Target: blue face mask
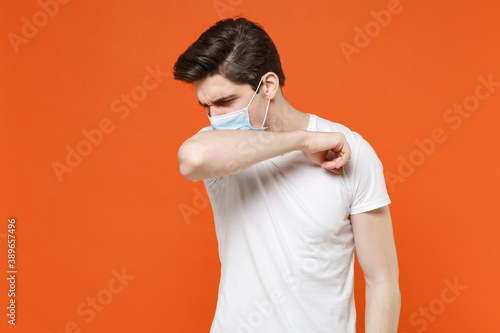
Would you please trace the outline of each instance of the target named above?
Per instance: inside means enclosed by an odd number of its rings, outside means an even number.
[[[260,128],[252,128],[249,119],[248,108],[252,102],[255,97],[264,76],[263,76],[260,81],[258,86],[250,102],[246,108],[221,115],[213,117],[208,116],[209,119],[212,126],[215,130],[263,130],[267,128],[262,126],[264,126],[268,111],[270,102],[269,99],[265,115],[264,120]]]

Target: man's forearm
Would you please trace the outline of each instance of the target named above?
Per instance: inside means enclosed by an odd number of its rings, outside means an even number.
[[[231,130],[219,130],[215,131],[205,131],[198,133],[186,141],[179,150],[178,157],[180,165],[181,174],[188,179],[195,180],[225,176],[236,173],[264,160],[296,150],[300,150],[304,143],[306,131],[273,132],[269,131]]]
[[[366,298],[365,321],[365,333],[396,333],[398,328],[401,304],[401,296],[398,283],[380,283],[378,284],[366,285]]]

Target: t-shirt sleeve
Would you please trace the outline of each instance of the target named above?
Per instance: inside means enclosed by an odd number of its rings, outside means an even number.
[[[353,194],[352,202],[350,210],[350,214],[357,214],[372,210],[389,204],[391,203],[386,186],[383,171],[383,165],[372,147],[365,139],[359,136],[359,145],[351,178]]]
[[[199,133],[203,131],[209,130],[213,130],[212,126],[208,126],[204,127],[200,130],[196,133]]]

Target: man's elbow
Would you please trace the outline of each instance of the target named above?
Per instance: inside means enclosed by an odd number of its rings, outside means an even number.
[[[178,156],[179,168],[181,175],[186,179],[193,181],[197,181],[202,179],[199,175],[199,170],[203,169],[203,159],[201,153],[196,151],[196,149],[193,144],[188,143],[184,143],[180,148],[178,152]]]
[[[388,274],[372,277],[374,276],[364,276],[366,285],[368,287],[376,287],[381,286],[385,287],[396,288],[399,290],[399,273],[394,273],[392,274]]]

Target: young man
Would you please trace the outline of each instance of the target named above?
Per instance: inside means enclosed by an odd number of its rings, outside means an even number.
[[[262,27],[243,18],[220,20],[198,38],[178,59],[174,67],[175,79],[194,84],[199,102],[207,111],[211,126],[207,126],[183,143],[178,153],[181,174],[187,179],[204,181],[213,210],[221,267],[221,276],[217,306],[210,333],[242,332],[299,333],[356,332],[356,313],[354,299],[354,247],[366,281],[366,333],[397,332],[400,309],[399,272],[389,209],[390,200],[386,190],[382,164],[373,149],[360,135],[344,126],[294,109],[283,96],[282,88],[285,79],[276,47]]]

